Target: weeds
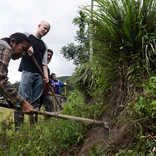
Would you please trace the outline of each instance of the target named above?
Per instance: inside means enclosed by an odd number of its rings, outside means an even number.
[[[74,147],[74,151],[75,150],[80,147],[76,146],[81,143],[87,126],[86,124],[75,122],[63,120],[64,119],[51,118],[51,120],[44,121],[43,118],[39,118],[39,123],[31,126],[27,123],[25,123],[21,128],[20,126],[20,131],[15,133],[14,131],[12,117],[13,116],[5,118],[1,124],[0,141],[0,156],[2,155],[9,156],[17,156],[21,155],[24,156],[26,155],[33,156],[35,155],[40,156],[46,155],[50,156],[54,156],[63,154],[63,152],[68,150],[70,148]],[[85,108],[84,106],[83,99],[80,93],[76,91],[70,94],[70,96],[66,106],[63,112],[65,114],[78,116],[83,117],[91,117],[96,118],[98,109],[94,115],[92,111],[95,111],[95,107],[90,107],[90,109]],[[101,111],[101,109],[98,110]]]

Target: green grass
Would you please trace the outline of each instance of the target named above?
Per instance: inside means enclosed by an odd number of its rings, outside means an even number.
[[[13,110],[5,108],[0,107],[0,122],[1,122],[9,116],[13,116]]]

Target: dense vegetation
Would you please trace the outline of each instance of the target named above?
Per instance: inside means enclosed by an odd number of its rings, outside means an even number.
[[[87,8],[84,8],[79,14],[79,16],[74,19],[73,22],[78,25],[80,29],[77,34],[83,35],[87,44],[88,36],[92,43],[85,52],[86,47],[83,48],[85,55],[88,49],[92,48],[93,53],[90,53],[90,59],[84,63],[79,63],[78,67],[74,75],[74,79],[77,85],[77,87],[83,94],[87,103],[88,101],[97,102],[102,102],[106,109],[104,113],[111,115],[109,118],[114,120],[113,125],[120,120],[120,126],[123,127],[126,125],[126,129],[120,138],[125,137],[125,140],[118,139],[111,144],[105,154],[113,152],[120,155],[132,154],[133,155],[154,155],[155,149],[156,115],[156,103],[155,99],[156,79],[155,75],[156,71],[156,1],[152,0],[121,0],[117,1],[113,0],[96,0],[94,12]],[[65,57],[70,58],[70,55],[65,54],[69,51],[62,49]],[[76,39],[79,43],[84,42],[78,36]],[[129,133],[125,134],[127,129],[130,129]],[[112,137],[117,137],[112,134]]]
[[[156,61],[156,0],[94,0],[95,7],[92,12],[87,6],[81,9],[78,16],[72,22],[79,26],[75,39],[78,44],[70,43],[62,48],[61,52],[68,60],[72,59],[77,66],[76,71],[67,83],[71,83],[75,90],[69,93],[67,103],[64,109],[63,114],[71,115],[95,119],[107,118],[111,127],[110,136],[108,140],[104,140],[105,144],[104,148],[98,148],[99,145],[93,144],[91,148],[87,147],[85,155],[112,155],[123,156],[127,155],[150,156],[154,156],[156,149]],[[1,123],[0,146],[0,151],[7,156],[11,153],[15,155],[60,155],[76,155],[81,148],[85,134],[94,127],[81,123],[75,123],[70,121],[66,121],[58,119],[53,119],[43,123],[41,118],[40,123],[31,127],[24,125],[19,133],[14,133],[12,126],[12,120],[6,119]],[[120,133],[115,133],[117,131]]]

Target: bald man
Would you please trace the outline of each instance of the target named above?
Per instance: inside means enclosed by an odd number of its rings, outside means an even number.
[[[36,67],[31,57],[29,56],[33,55],[35,58],[41,69],[43,70],[45,76],[44,80],[46,84],[47,83],[49,82],[47,66],[47,48],[46,44],[42,41],[42,37],[46,35],[49,31],[50,29],[50,25],[49,23],[45,21],[41,21],[35,34],[32,34],[28,36],[29,40],[31,41],[32,45],[29,49],[27,53],[22,59],[18,70],[22,72],[21,82],[19,88],[19,93],[27,102],[28,100],[30,104],[31,103],[34,108],[34,109],[38,109],[39,105],[39,99],[42,94],[43,90],[43,81],[42,77],[40,73]],[[14,113],[15,127],[16,127],[20,126],[23,122],[24,118],[24,115],[20,113],[22,112],[16,111]],[[32,115],[30,118],[30,122],[32,125],[35,121]]]

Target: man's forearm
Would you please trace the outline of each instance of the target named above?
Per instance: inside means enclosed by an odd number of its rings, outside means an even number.
[[[43,69],[44,75],[47,79],[48,77],[48,70],[47,66],[43,65]]]
[[[21,104],[21,103],[23,100],[23,99],[12,86],[8,81],[8,78],[1,74],[0,75],[0,79],[1,79],[0,83],[1,93],[4,98],[8,101],[11,101],[9,102],[15,106],[13,107],[16,107]]]

